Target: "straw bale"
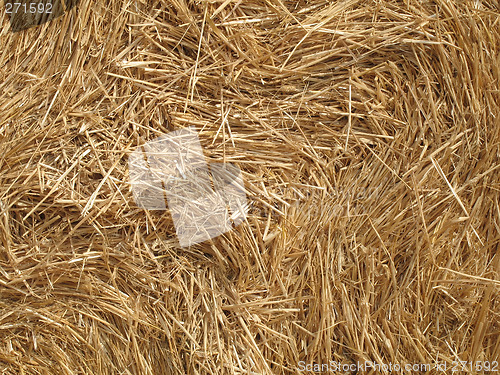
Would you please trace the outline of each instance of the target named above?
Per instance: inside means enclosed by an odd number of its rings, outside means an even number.
[[[449,374],[454,361],[494,361],[500,358],[500,8],[497,0],[396,0],[287,1],[283,0],[112,0],[99,2],[82,0],[59,18],[18,32],[1,9],[0,42],[0,368],[2,374],[299,374],[305,364],[375,362],[382,364],[446,364]],[[161,135],[191,126],[197,128],[207,161],[235,163],[242,171],[250,209],[247,220],[235,229],[209,241],[181,249],[169,211],[143,210],[134,202],[129,182],[127,156],[139,146]]]

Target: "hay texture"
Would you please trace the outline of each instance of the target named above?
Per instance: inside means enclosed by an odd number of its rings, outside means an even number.
[[[450,374],[454,361],[494,361],[500,358],[500,97],[500,10],[497,0],[431,1],[134,0],[84,1],[55,20],[14,33],[2,7],[0,37],[0,370],[1,374],[288,374],[313,373],[303,367],[333,361],[347,364],[369,361],[380,364],[446,364]],[[233,163],[241,169],[250,206],[246,221],[220,237],[189,247],[180,248],[169,211],[143,210],[134,201],[130,187],[127,161],[131,151],[160,135],[195,126],[208,161]],[[459,373],[482,372],[459,367]]]

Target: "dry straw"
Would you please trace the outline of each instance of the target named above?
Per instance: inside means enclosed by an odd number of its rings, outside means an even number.
[[[449,374],[454,361],[494,361],[500,358],[500,197],[500,9],[497,1],[412,1],[150,0],[83,1],[57,20],[14,34],[2,8],[0,36],[0,369],[6,374],[298,374],[302,364],[374,362],[381,364],[446,363]],[[195,125],[209,162],[234,162],[243,172],[251,208],[248,220],[230,233],[189,248],[179,248],[169,211],[143,211],[134,203],[128,182],[127,157],[136,147],[161,134]]]

